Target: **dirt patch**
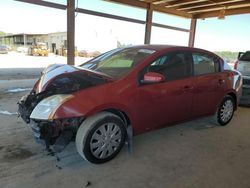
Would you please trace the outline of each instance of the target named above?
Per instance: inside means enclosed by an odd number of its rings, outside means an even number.
[[[28,158],[34,155],[35,154],[30,151],[26,149],[21,147],[22,146],[13,145],[9,145],[7,146],[0,146],[0,150],[1,150],[3,154],[2,156],[2,160],[6,162],[10,162],[18,160],[23,160]]]

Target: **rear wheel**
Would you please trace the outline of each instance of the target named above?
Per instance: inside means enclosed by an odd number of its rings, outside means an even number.
[[[231,120],[234,114],[235,108],[235,101],[233,97],[229,95],[228,95],[226,96],[225,96],[217,110],[216,114],[214,116],[214,120],[216,124],[223,126],[227,125]]]
[[[123,121],[117,116],[111,113],[107,112],[102,112],[86,119],[82,124],[78,130],[76,137],[76,145],[78,153],[85,159],[93,163],[103,163],[108,161],[114,158],[119,152],[123,146],[125,141],[126,134],[126,130]]]

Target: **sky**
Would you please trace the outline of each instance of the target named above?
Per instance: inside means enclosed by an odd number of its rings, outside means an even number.
[[[103,52],[116,47],[117,41],[123,44],[131,45],[143,44],[144,40],[144,33],[145,25],[121,21],[99,17],[78,13],[76,16],[76,45],[79,50],[85,50],[92,51],[97,50]],[[19,2],[12,0],[0,0],[0,31],[11,33],[49,33],[62,31],[66,31],[66,11],[24,3]],[[211,18],[203,20],[198,20],[196,34],[195,47],[206,49],[212,51],[244,51],[249,50],[250,36],[250,14],[245,14],[234,16],[227,16],[223,21],[216,18]],[[106,2],[101,0],[76,0],[77,7],[92,10],[133,18],[141,20],[145,20],[146,14],[146,10]],[[185,32],[181,32],[157,27],[152,27],[151,44],[167,44],[187,46],[189,34]],[[153,15],[153,22],[189,29],[190,24],[190,20],[155,12]],[[64,4],[66,4],[66,0],[46,0],[49,1]]]

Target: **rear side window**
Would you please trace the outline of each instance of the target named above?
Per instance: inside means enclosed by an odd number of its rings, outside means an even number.
[[[201,75],[205,74],[214,73],[219,71],[219,61],[217,61],[214,57],[204,53],[194,53],[192,54],[194,66],[194,74],[197,75]]]
[[[187,59],[187,57],[186,53],[182,52],[177,52],[173,53],[169,53],[160,57],[151,63],[147,68],[147,72],[156,72],[161,74],[164,75],[167,81],[174,80],[182,79],[183,78],[190,77],[192,74],[191,61]]]
[[[250,51],[248,51],[242,55],[239,60],[244,61],[250,61]]]

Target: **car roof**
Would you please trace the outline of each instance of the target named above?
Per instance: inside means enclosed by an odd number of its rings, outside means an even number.
[[[203,49],[196,48],[183,46],[171,45],[137,45],[133,46],[128,46],[124,48],[141,48],[145,49],[158,51],[165,50],[170,49],[168,50],[176,49],[176,50],[180,49],[184,50],[183,49],[198,51],[202,51],[212,53],[208,51]]]

